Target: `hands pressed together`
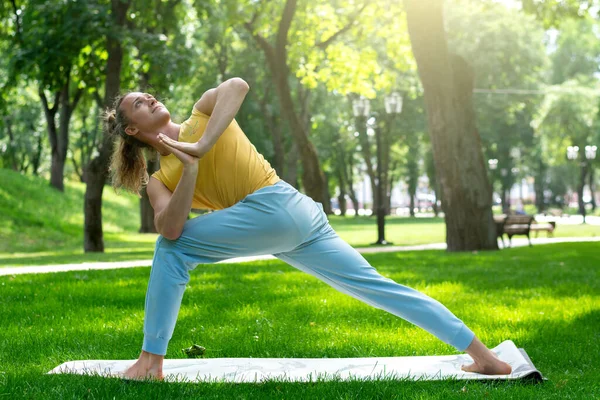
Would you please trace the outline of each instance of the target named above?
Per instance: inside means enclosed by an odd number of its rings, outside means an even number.
[[[194,143],[179,142],[174,140],[162,133],[158,133],[159,142],[168,148],[180,161],[185,166],[197,165],[198,161],[204,156],[209,149],[204,146],[201,141]]]

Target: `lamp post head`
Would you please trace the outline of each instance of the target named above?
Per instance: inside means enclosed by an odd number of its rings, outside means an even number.
[[[590,160],[594,160],[596,157],[597,150],[597,146],[593,146],[587,145],[589,146],[585,146],[585,155],[586,159]]]
[[[567,158],[570,160],[576,160],[578,157],[579,147],[577,146],[568,146],[567,149]]]
[[[355,117],[368,117],[370,112],[370,104],[369,102],[366,98],[362,97],[358,98],[360,99],[355,99],[353,102],[353,113]]]
[[[387,114],[399,114],[402,110],[403,100],[401,96],[398,92],[392,92],[390,95],[385,97],[384,100],[385,109]]]

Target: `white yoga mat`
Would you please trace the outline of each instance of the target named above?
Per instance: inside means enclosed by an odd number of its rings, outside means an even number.
[[[485,375],[464,372],[460,369],[461,365],[472,363],[472,359],[466,355],[396,357],[342,358],[230,358],[166,359],[162,368],[166,381],[193,382],[259,382],[269,380],[277,381],[302,382],[321,380],[388,379],[439,380],[447,379],[510,380],[529,378],[542,381],[542,375],[534,366],[524,350],[517,348],[511,340],[502,343],[492,350],[501,358],[512,366],[512,373],[508,375]],[[51,374],[70,373],[118,377],[134,360],[88,360],[66,362],[47,372]]]

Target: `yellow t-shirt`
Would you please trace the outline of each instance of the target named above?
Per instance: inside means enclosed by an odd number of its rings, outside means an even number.
[[[199,170],[191,208],[217,210],[232,206],[250,194],[259,189],[274,184],[280,180],[275,171],[248,139],[234,119],[220,137],[210,151],[206,153],[199,162]],[[173,155],[160,157],[160,169],[151,176],[162,182],[169,190],[174,191],[182,175],[184,165]],[[195,143],[202,137],[210,117],[194,108],[191,117],[181,124],[178,141]]]

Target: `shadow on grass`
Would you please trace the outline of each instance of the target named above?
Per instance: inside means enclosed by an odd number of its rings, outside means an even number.
[[[0,394],[8,394],[8,398],[60,398],[64,397],[129,398],[179,398],[184,397],[243,398],[480,398],[491,395],[497,398],[592,398],[599,379],[596,357],[599,352],[600,311],[594,308],[563,320],[550,318],[553,310],[548,309],[548,318],[507,321],[500,317],[496,326],[509,325],[515,336],[517,345],[525,348],[535,364],[551,380],[540,387],[515,382],[487,383],[463,382],[407,382],[401,381],[235,384],[181,384],[143,383],[75,376],[47,376],[42,374],[64,361],[78,359],[131,359],[137,356],[141,344],[144,299],[149,269],[74,272],[34,276],[1,277],[2,297],[0,304],[1,345],[0,364],[5,372],[0,375]],[[178,349],[191,342],[206,345],[210,357],[327,357],[406,355],[411,348],[432,351],[430,342],[420,337],[396,335],[412,329],[408,323],[386,313],[333,294],[333,289],[276,261],[265,261],[249,264],[201,265],[193,272],[168,357],[182,357]],[[458,282],[480,298],[490,291],[496,291],[495,304],[505,304],[504,291],[521,290],[524,299],[538,296],[538,288],[544,288],[547,295],[564,296],[572,286],[581,288],[570,296],[597,295],[597,259],[591,246],[580,244],[576,246],[563,246],[560,251],[540,255],[535,249],[515,249],[507,252],[509,262],[494,260],[489,253],[471,254],[446,254],[441,251],[368,256],[369,260],[388,276],[398,272],[398,261],[403,260],[402,268],[413,272],[406,281],[411,284]],[[455,297],[468,307],[467,294],[459,293]]]

